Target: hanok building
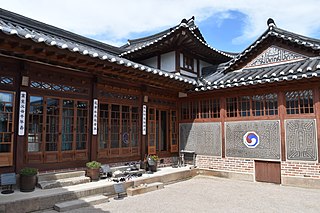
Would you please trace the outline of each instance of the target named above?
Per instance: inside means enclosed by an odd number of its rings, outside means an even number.
[[[193,18],[186,20],[174,27],[154,35],[129,41],[123,47],[115,47],[77,35],[1,9],[0,14],[0,101],[1,105],[0,140],[0,172],[17,171],[26,166],[30,166],[45,170],[79,168],[92,160],[113,164],[142,160],[146,154],[157,154],[163,164],[170,164],[172,157],[177,156],[181,150],[195,151],[197,168],[209,169],[223,175],[236,176],[242,179],[301,185],[311,183],[320,184],[319,144],[320,100],[319,85],[320,65],[320,40],[309,38],[278,28],[272,20],[268,20],[268,28],[257,40],[240,54],[234,54],[218,50],[207,44]]]

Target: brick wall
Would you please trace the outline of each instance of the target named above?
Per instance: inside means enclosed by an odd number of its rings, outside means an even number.
[[[197,155],[196,160],[196,164],[198,168],[213,169],[213,170],[226,171],[232,172],[249,173],[251,174],[254,173],[254,161],[251,159],[237,158],[229,157],[225,158],[210,156],[201,155]]]
[[[311,178],[320,179],[320,163],[314,162],[299,162],[287,161],[285,162],[281,162],[281,174],[282,176],[291,177],[304,177]]]

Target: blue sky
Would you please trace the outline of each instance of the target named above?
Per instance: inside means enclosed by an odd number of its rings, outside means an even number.
[[[267,29],[267,20],[270,16],[274,19],[278,27],[304,35],[316,38],[320,38],[320,15],[319,11],[320,5],[320,0],[270,0],[266,1],[248,0],[137,0],[119,0],[115,1],[107,0],[57,0],[53,1],[41,0],[10,0],[1,2],[1,8],[5,9],[69,31],[113,45],[118,46],[125,44],[127,40],[145,36],[167,29],[180,23],[183,18],[189,19],[194,15],[196,24],[200,29],[204,37],[209,44],[214,47],[221,50],[233,52],[240,52],[248,46]]]

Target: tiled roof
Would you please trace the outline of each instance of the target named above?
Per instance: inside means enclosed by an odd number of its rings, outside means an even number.
[[[203,83],[198,86],[195,90],[200,91],[212,90],[228,88],[261,84],[271,83],[276,82],[296,80],[303,79],[307,78],[320,77],[320,57],[314,57],[290,63],[288,63],[271,66],[255,68],[249,68],[225,73],[220,69],[214,74],[207,77],[203,79]]]
[[[297,34],[287,31],[277,27],[272,19],[268,19],[268,29],[251,45],[247,48],[241,53],[236,56],[231,60],[229,62],[225,68],[225,70],[227,70],[233,65],[240,61],[244,58],[246,58],[248,54],[252,52],[257,46],[265,40],[270,37],[274,37],[282,39],[293,43],[296,45],[302,46],[313,49],[314,50],[319,50],[320,52],[320,40],[318,39],[311,38]]]
[[[80,36],[66,31],[22,16],[2,9],[0,7],[0,32],[4,33],[11,36],[16,36],[22,39],[29,39],[36,43],[43,43],[49,46],[55,46],[61,49],[65,49],[67,51],[84,55],[94,58],[99,58],[100,60],[118,64],[126,67],[130,67],[141,71],[151,73],[155,75],[161,76],[189,84],[196,85],[197,83],[194,79],[182,76],[161,70],[152,68],[120,57],[116,56],[117,52],[115,47]]]
[[[210,46],[204,39],[197,27],[194,23],[194,17],[190,18],[192,19],[186,20],[184,19],[180,24],[174,27],[157,34],[150,36],[134,40],[129,40],[127,44],[121,47],[125,49],[128,50],[120,54],[120,56],[125,56],[132,53],[139,51],[143,49],[159,43],[169,36],[177,31],[182,28],[189,30],[193,37],[197,40],[203,45],[215,52],[222,55],[231,58],[235,57],[233,53],[229,53],[222,51]]]

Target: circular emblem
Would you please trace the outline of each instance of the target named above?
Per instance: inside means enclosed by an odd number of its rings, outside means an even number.
[[[249,148],[254,148],[258,145],[260,141],[259,140],[259,136],[256,132],[252,131],[250,131],[246,133],[243,137],[243,141],[245,145]]]
[[[123,132],[123,139],[122,140],[124,144],[128,144],[129,142],[129,133],[125,132],[124,134]]]

